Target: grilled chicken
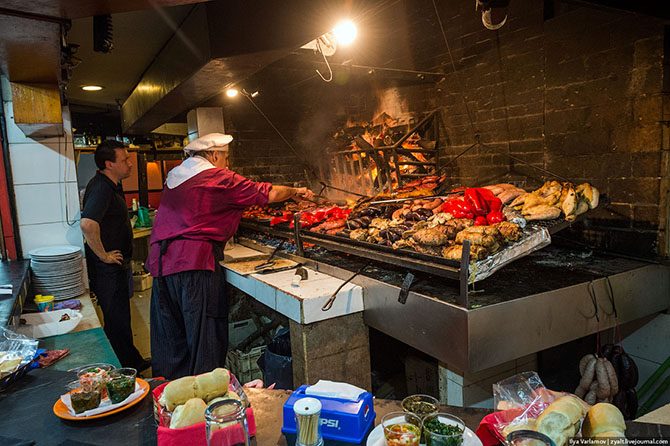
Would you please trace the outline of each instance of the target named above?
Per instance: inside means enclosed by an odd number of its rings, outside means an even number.
[[[519,225],[512,223],[508,221],[504,221],[496,224],[495,226],[506,241],[513,242],[519,240],[522,234],[522,232]]]
[[[449,247],[443,248],[442,252],[442,256],[447,259],[454,260],[461,260],[463,245],[454,245]],[[471,260],[479,260],[483,259],[488,256],[489,252],[483,246],[475,245],[470,245],[470,256]]]
[[[558,218],[561,214],[561,209],[557,208],[557,207],[544,204],[539,205],[526,209],[524,208],[523,214],[527,221],[543,220],[550,220]]]
[[[429,228],[423,229],[417,231],[412,237],[414,241],[420,244],[430,246],[439,246],[444,245],[448,243],[450,239],[449,237],[439,230],[435,228]]]
[[[579,185],[574,189],[576,193],[579,198],[585,200],[591,210],[598,206],[599,200],[599,193],[598,189],[592,186],[588,183],[584,183]]]

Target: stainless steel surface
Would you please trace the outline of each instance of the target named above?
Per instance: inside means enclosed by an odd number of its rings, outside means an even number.
[[[470,310],[441,300],[431,295],[410,291],[406,304],[398,303],[399,287],[361,274],[351,281],[363,288],[365,309],[364,316],[366,324],[435,358],[453,370],[475,372],[613,327],[615,323],[610,301],[607,296],[606,277],[593,279],[601,320],[599,324],[592,318],[593,308],[588,291],[588,280],[570,286],[562,287]],[[666,310],[670,307],[670,268],[663,265],[647,265],[637,261],[629,271],[605,275],[611,282],[620,322],[625,323]],[[351,275],[351,271],[324,263],[280,252],[279,256],[291,258],[319,271],[344,280]],[[241,239],[241,244],[266,252],[272,250],[251,240]],[[566,265],[565,274],[571,274]]]

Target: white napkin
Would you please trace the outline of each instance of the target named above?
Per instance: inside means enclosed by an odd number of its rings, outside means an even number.
[[[70,393],[65,394],[60,397],[61,401],[65,404],[69,411],[70,415],[77,417],[85,417],[99,414],[107,412],[127,404],[137,399],[143,395],[143,391],[139,384],[136,381],[135,391],[124,400],[113,405],[108,397],[102,400],[99,407],[76,414],[71,404]]]
[[[347,383],[329,381],[327,380],[319,380],[316,384],[308,387],[305,391],[306,395],[318,396],[343,399],[353,401],[357,401],[360,395],[366,391],[363,389]]]

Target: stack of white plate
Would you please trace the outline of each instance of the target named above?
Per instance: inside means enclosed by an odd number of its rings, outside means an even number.
[[[62,300],[80,296],[85,293],[85,286],[83,280],[83,255],[80,247],[68,245],[62,246],[53,246],[34,249],[29,252],[31,259],[31,267],[33,274],[33,283],[36,294],[53,295],[56,300]]]

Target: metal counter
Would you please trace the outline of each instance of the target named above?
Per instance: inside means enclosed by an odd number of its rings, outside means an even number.
[[[470,299],[470,310],[455,304],[459,288],[451,281],[433,276],[418,274],[404,305],[398,301],[401,284],[407,272],[399,265],[374,264],[352,282],[364,288],[364,319],[368,325],[433,357],[455,370],[475,372],[613,327],[616,323],[612,301],[618,312],[618,323],[623,324],[670,308],[670,268],[664,265],[551,246],[507,266],[488,279],[478,283]],[[281,255],[306,264],[310,267],[345,280],[367,260],[314,247],[306,252],[306,259],[285,251]],[[241,238],[240,243],[258,250],[269,252],[271,248],[260,243],[272,244],[272,238]],[[598,308],[598,320],[595,312],[594,299]]]

